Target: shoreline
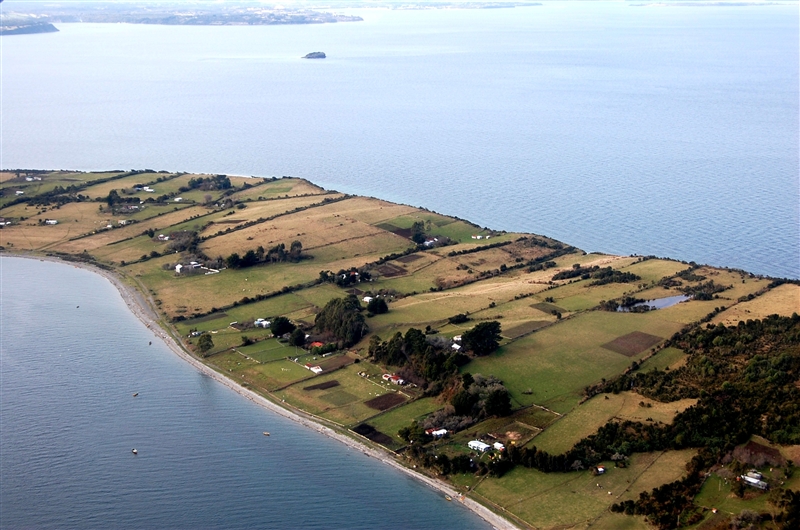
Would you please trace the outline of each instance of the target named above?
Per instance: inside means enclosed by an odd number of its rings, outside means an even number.
[[[199,371],[263,408],[322,434],[383,463],[419,481],[438,492],[459,501],[463,506],[498,530],[513,530],[521,528],[477,501],[467,497],[461,498],[462,494],[446,483],[414,471],[398,463],[388,452],[369,446],[324,425],[300,411],[290,410],[251,390],[240,385],[206,365],[186,350],[175,337],[163,329],[159,322],[158,314],[141,291],[125,283],[118,274],[95,266],[89,263],[63,260],[56,257],[43,255],[2,252],[0,255],[12,258],[32,259],[73,266],[96,274],[110,282],[117,290],[129,310],[139,320],[176,355]]]

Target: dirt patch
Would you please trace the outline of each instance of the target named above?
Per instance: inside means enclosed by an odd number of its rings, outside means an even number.
[[[631,357],[661,342],[664,338],[637,331],[636,331],[617,338],[610,342],[602,345],[602,347],[609,350],[626,356]]]
[[[779,450],[765,446],[753,441],[749,441],[745,446],[734,449],[732,456],[741,462],[757,467],[761,467],[768,464],[772,466],[783,466],[786,462]]]
[[[406,270],[398,266],[389,263],[385,263],[377,268],[377,271],[383,276],[387,278],[395,277],[400,276],[406,274]]]
[[[408,254],[410,255],[402,256],[396,259],[396,261],[403,263],[410,263],[417,260],[422,259],[422,256],[421,256],[417,254]]]
[[[351,294],[357,296],[364,294],[364,291],[361,290],[356,288],[349,288],[344,291],[348,294]]]
[[[553,304],[545,302],[533,304],[530,307],[541,311],[548,314],[554,314],[553,311],[562,313],[567,311],[562,308]]]
[[[361,424],[351,430],[352,431],[372,441],[385,446],[393,444],[393,439],[387,435],[366,424]]]
[[[323,390],[335,387],[341,385],[337,380],[328,381],[314,385],[303,387],[303,391]]]
[[[389,223],[382,223],[374,226],[382,229],[405,238],[410,238],[412,232],[410,228],[406,228],[406,229],[398,227]]]
[[[218,220],[214,221],[214,224],[236,224],[246,222],[246,220],[238,219],[226,219],[222,220]]]
[[[511,339],[515,339],[521,336],[546,326],[551,322],[548,321],[531,321],[510,328],[501,334]]]
[[[223,318],[228,317],[228,314],[224,313],[215,313],[204,316],[186,320],[183,324],[191,325]]]
[[[405,397],[396,393],[388,393],[366,401],[364,404],[373,409],[381,411],[387,410],[406,401]]]
[[[334,357],[325,360],[319,363],[319,366],[326,372],[335,370],[343,367],[353,363],[353,359],[352,359],[346,355],[342,355]]]

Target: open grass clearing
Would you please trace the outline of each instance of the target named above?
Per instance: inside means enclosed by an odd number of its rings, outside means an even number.
[[[143,173],[137,174],[114,179],[110,181],[89,186],[80,193],[93,199],[107,197],[112,189],[117,191],[122,198],[131,197],[139,197],[143,200],[149,197],[154,198],[164,193],[156,186],[164,183],[155,182],[160,177],[169,177],[173,174]],[[133,187],[138,184],[147,185],[152,184],[152,188],[156,190],[156,193],[140,192],[133,192]],[[132,192],[128,194],[123,193],[123,190],[128,190]]]
[[[784,284],[770,290],[754,299],[739,303],[727,309],[713,318],[712,323],[721,323],[727,326],[735,326],[741,321],[763,319],[770,315],[775,314],[783,316],[790,316],[794,313],[800,312],[800,285]]]
[[[655,370],[675,369],[685,364],[688,357],[682,350],[673,347],[669,347],[659,351],[640,365],[639,371],[644,373]]]
[[[35,250],[48,248],[74,237],[83,235],[99,229],[107,224],[105,220],[100,218],[98,214],[97,204],[86,202],[65,204],[59,208],[36,214],[37,210],[30,208],[26,211],[22,205],[16,205],[14,209],[22,208],[25,213],[26,220],[3,228],[2,236],[4,246],[12,246],[18,249]],[[46,219],[54,219],[59,222],[55,225],[39,225],[40,220],[43,224]],[[4,211],[2,215],[10,217],[16,217]]]
[[[223,218],[207,228],[200,234],[204,237],[217,236],[206,243],[210,251],[225,255],[248,247],[248,238],[259,239],[252,247],[261,244],[265,246],[271,243],[282,242],[286,239],[297,239],[305,231],[299,223],[277,217],[271,221],[266,221],[225,235],[225,231],[236,227],[241,224],[261,218],[267,218],[284,214],[297,208],[304,208],[321,202],[326,198],[335,198],[339,195],[326,195],[324,198],[320,196],[297,197],[268,201],[260,201],[248,203],[246,208],[234,210],[235,213],[228,218]],[[282,231],[278,229],[277,224],[287,225],[289,229]],[[311,211],[306,210],[290,215],[297,215]],[[234,219],[241,222],[237,224],[233,223]],[[220,241],[225,241],[225,247]],[[224,234],[224,238],[218,237]]]
[[[246,346],[236,347],[237,351],[261,363],[265,363],[285,359],[293,355],[295,351],[294,347],[283,344],[274,339],[268,339]]]
[[[686,399],[669,403],[661,403],[632,392],[621,392],[617,394],[599,394],[574,409],[569,413],[552,424],[529,444],[553,454],[561,454],[569,450],[580,440],[595,433],[602,426],[612,419],[626,420],[642,422],[654,421],[670,424],[676,414],[695,404],[697,399]]]
[[[622,372],[636,356],[631,358],[603,349],[601,345],[635,330],[667,338],[680,329],[679,325],[657,318],[657,312],[640,314],[601,312],[592,312],[578,315],[541,330],[504,346],[491,355],[474,360],[462,370],[487,375],[494,375],[502,380],[511,393],[513,401],[521,405],[539,404],[547,406],[559,412],[567,412],[579,402],[582,388],[603,378],[610,378]],[[522,394],[529,389],[531,394]]]
[[[236,183],[238,188],[242,186],[238,180],[251,184],[252,187],[238,191],[230,197],[235,201],[254,201],[259,200],[259,197],[266,199],[271,199],[288,196],[290,197],[304,195],[319,195],[327,192],[323,189],[303,179],[291,178],[281,178],[274,181],[269,179],[253,178],[247,179],[237,179]]]
[[[379,431],[391,437],[399,444],[406,444],[397,434],[400,429],[406,427],[410,426],[412,421],[421,421],[432,412],[443,406],[433,398],[422,398],[385,412],[368,420],[367,423]]]
[[[758,512],[778,513],[774,507],[767,502],[768,493],[750,487],[746,488],[744,498],[737,497],[731,492],[732,481],[723,478],[713,472],[706,480],[695,499],[697,505],[711,509],[715,508],[729,515],[739,514],[743,510],[752,510]]]
[[[278,393],[281,398],[294,405],[342,424],[349,425],[359,422],[375,415],[376,411],[363,403],[369,400],[394,391],[372,380],[358,376],[360,364],[355,364],[329,373],[314,377],[313,382],[288,387]],[[304,390],[304,387],[321,384],[333,380],[338,381],[340,385],[334,390]],[[341,397],[342,402],[337,404],[330,401],[338,399],[330,392],[345,392],[354,398],[344,402],[344,397]]]
[[[627,468],[616,468],[609,464],[605,475],[596,478],[587,471],[545,474],[536,470],[517,467],[501,479],[489,478],[482,481],[475,489],[478,494],[505,507],[510,512],[538,528],[551,528],[563,526],[583,525],[605,515],[610,505],[626,498],[637,498],[640,492],[652,489],[653,485],[660,485],[680,478],[684,471],[682,466],[675,463],[685,463],[694,455],[693,451],[634,454]],[[658,462],[666,458],[664,466]]]

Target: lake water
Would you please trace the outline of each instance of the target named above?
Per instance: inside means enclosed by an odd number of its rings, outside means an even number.
[[[781,276],[800,277],[800,179],[798,175],[798,4],[755,6],[638,7],[624,2],[545,2],[543,6],[511,9],[399,11],[359,10],[365,22],[306,26],[198,27],[62,24],[60,33],[2,38],[2,168],[134,169],[140,168],[304,177],[329,188],[422,206],[494,228],[545,234],[590,251],[667,256]],[[299,57],[317,49],[328,53],[328,60],[303,60]]]
[[[442,520],[451,528],[488,528],[487,524],[460,506],[411,478],[337,442],[261,408],[183,362],[130,313],[114,287],[100,276],[66,265],[15,258],[0,258],[0,382],[0,528],[278,528],[405,528],[440,529]]]

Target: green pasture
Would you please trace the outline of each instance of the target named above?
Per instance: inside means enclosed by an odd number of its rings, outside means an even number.
[[[365,405],[363,402],[395,390],[376,381],[359,376],[360,364],[355,364],[332,372],[319,375],[310,380],[297,383],[279,392],[278,396],[293,405],[315,414],[344,425],[358,423],[380,412]],[[307,386],[320,384],[332,380],[338,381],[340,385],[332,388],[320,390],[303,390]]]
[[[695,499],[695,504],[709,508],[715,508],[730,515],[738,514],[743,510],[752,510],[758,512],[766,512],[775,513],[775,508],[767,502],[768,492],[762,492],[754,488],[746,487],[747,495],[743,498],[736,497],[731,490],[731,480],[724,479],[713,472],[706,480]]]
[[[644,373],[656,370],[664,370],[667,368],[672,368],[680,363],[684,362],[687,356],[682,350],[672,347],[661,349],[652,357],[643,362],[639,367],[639,371]]]
[[[694,404],[697,400],[687,399],[669,403],[660,403],[632,392],[621,392],[617,394],[599,394],[578,406],[552,424],[529,444],[552,454],[561,454],[569,450],[580,440],[591,435],[613,418],[643,422],[654,421],[670,424],[677,413]],[[640,406],[640,402],[650,406]]]
[[[672,276],[678,272],[687,268],[689,266],[679,262],[666,259],[652,259],[641,262],[632,264],[626,267],[619,267],[619,271],[630,272],[639,275],[642,279],[635,283],[654,283],[668,276]]]
[[[643,356],[645,352],[629,357],[600,347],[616,338],[635,331],[639,331],[666,338],[680,329],[678,325],[658,319],[657,312],[641,314],[598,312],[580,314],[503,346],[489,356],[476,359],[462,369],[466,372],[494,375],[502,380],[511,393],[513,401],[520,405],[541,404],[560,412],[567,412],[578,403],[583,388],[604,378],[610,378],[622,372],[634,360]],[[532,394],[521,394],[529,389]]]
[[[275,339],[267,339],[250,345],[236,348],[237,351],[261,363],[265,363],[284,359],[293,355],[296,348],[279,342]]]
[[[421,421],[432,412],[443,406],[433,398],[422,398],[390,410],[368,420],[367,423],[379,431],[392,437],[397,443],[406,444],[397,434],[400,429],[408,426],[414,421]]]
[[[673,457],[684,463],[694,454],[690,451],[681,451],[671,455],[664,453],[634,454],[627,468],[616,468],[611,464],[606,465],[607,473],[601,476],[594,476],[587,470],[568,473],[544,473],[518,466],[501,479],[485,478],[475,489],[476,493],[504,507],[510,512],[538,528],[561,526],[583,525],[606,514],[610,505],[628,498],[637,498],[640,492],[652,489],[653,484],[658,485],[678,479],[683,472],[683,465],[674,465]],[[658,461],[666,456],[669,461],[669,466],[659,466]]]

